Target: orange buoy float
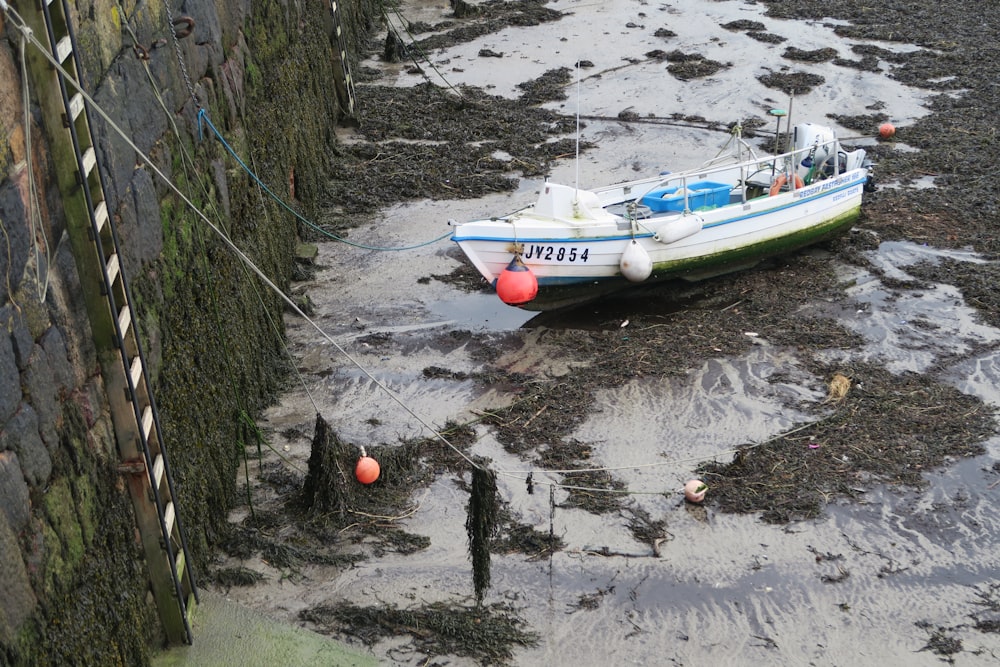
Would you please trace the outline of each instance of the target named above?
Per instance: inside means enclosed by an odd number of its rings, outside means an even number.
[[[700,503],[703,501],[708,488],[706,484],[702,480],[696,479],[692,479],[687,482],[684,487],[684,493],[686,501],[693,503]]]
[[[374,458],[367,456],[363,447],[361,454],[356,464],[355,471],[355,478],[361,483],[367,485],[371,484],[379,478],[380,472],[380,465]]]
[[[771,186],[769,193],[770,196],[776,196],[787,182],[787,178],[785,174],[780,174],[775,180]],[[794,177],[794,184],[796,190],[804,187],[804,181],[797,173]]]
[[[537,295],[538,287],[537,279],[532,271],[522,261],[519,255],[515,255],[509,264],[501,273],[496,282],[495,289],[501,300],[508,305],[517,306],[530,302]]]
[[[879,135],[882,139],[888,139],[894,136],[896,131],[894,126],[890,123],[887,122],[880,125],[878,129]]]

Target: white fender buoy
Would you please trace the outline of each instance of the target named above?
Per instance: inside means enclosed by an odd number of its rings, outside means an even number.
[[[647,279],[651,275],[652,269],[652,262],[650,256],[642,246],[633,238],[622,254],[620,260],[620,271],[625,278],[632,282],[641,282]]]
[[[701,231],[703,227],[703,219],[697,215],[683,215],[667,221],[658,229],[654,235],[654,240],[663,244],[669,244],[693,235]]]

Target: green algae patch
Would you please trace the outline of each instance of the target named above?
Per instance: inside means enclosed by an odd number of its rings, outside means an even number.
[[[274,665],[335,665],[339,667],[367,667],[379,664],[375,658],[344,646],[322,635],[285,623],[270,619],[252,610],[228,601],[220,595],[202,591],[200,603],[193,613],[192,626],[196,639],[192,645],[177,647],[152,656],[151,667],[179,667],[185,665],[216,665],[237,664],[246,667],[270,667]]]

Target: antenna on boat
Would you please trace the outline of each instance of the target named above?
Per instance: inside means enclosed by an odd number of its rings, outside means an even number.
[[[781,118],[787,115],[787,113],[784,109],[773,108],[768,111],[769,115],[776,117],[777,121],[773,151],[773,155],[778,155],[781,151],[779,147],[780,141],[780,134]],[[776,168],[775,160],[771,160],[772,170],[771,179],[774,180]]]
[[[578,200],[579,192],[579,173],[580,129],[580,108],[581,86],[581,79],[580,75],[581,63],[579,57],[575,63],[576,75],[576,135],[575,158],[575,196]]]
[[[786,141],[785,145],[782,149],[782,152],[786,152],[792,150],[792,114],[794,102],[794,97],[795,93],[794,89],[791,89],[789,99],[788,120],[786,124]]]

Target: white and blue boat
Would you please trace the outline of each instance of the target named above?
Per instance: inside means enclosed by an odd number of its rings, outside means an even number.
[[[601,295],[633,283],[679,278],[698,280],[748,268],[764,259],[808,246],[847,230],[859,217],[863,191],[871,181],[872,167],[863,148],[845,152],[831,128],[803,122],[791,131],[791,150],[782,154],[758,155],[736,127],[721,154],[697,168],[590,190],[545,181],[536,203],[511,214],[457,224],[451,238],[505,302],[532,310],[543,310]],[[505,294],[504,278],[513,268],[537,284],[537,290],[519,287]]]

